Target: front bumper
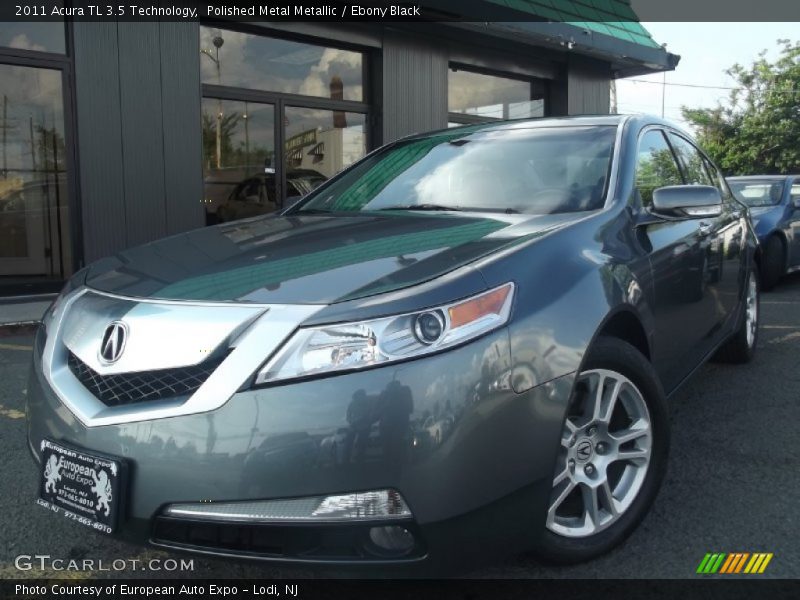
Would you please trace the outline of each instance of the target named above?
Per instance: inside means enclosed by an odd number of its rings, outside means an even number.
[[[254,536],[252,527],[236,538],[227,525],[192,537],[191,522],[165,518],[164,507],[177,502],[212,502],[305,497],[383,489],[399,490],[414,515],[408,526],[420,542],[415,552],[397,560],[446,559],[458,548],[458,555],[514,550],[529,545],[542,529],[562,423],[573,381],[571,373],[518,394],[512,390],[508,332],[502,329],[460,348],[414,361],[359,372],[239,392],[215,411],[115,425],[85,427],[55,395],[42,374],[43,331],[38,332],[28,390],[28,433],[30,448],[38,462],[41,439],[46,438],[127,459],[129,463],[128,499],[118,535],[129,540],[210,553],[277,560],[327,562],[387,561],[379,556],[316,553],[294,542],[311,531],[301,526],[266,524],[266,537],[290,541],[265,547],[243,545],[242,539]],[[352,524],[348,535],[358,535],[359,524]]]

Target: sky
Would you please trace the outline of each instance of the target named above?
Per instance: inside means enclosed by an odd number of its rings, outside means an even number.
[[[693,23],[643,22],[642,24],[659,44],[666,43],[668,52],[680,55],[681,59],[675,71],[665,73],[666,86],[662,85],[664,77],[661,73],[617,80],[617,101],[619,113],[648,113],[660,116],[662,111],[662,92],[664,92],[664,116],[680,125],[687,127],[681,116],[681,105],[693,108],[714,107],[720,102],[727,106],[730,90],[713,87],[734,87],[737,83],[724,71],[736,63],[749,66],[765,48],[769,60],[779,56],[777,39],[800,40],[800,23],[713,23],[709,22]],[[685,84],[704,87],[685,87],[676,84]]]

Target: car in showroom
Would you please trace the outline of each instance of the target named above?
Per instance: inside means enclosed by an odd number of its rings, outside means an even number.
[[[800,270],[800,176],[769,176],[755,175],[749,176],[727,177],[728,185],[738,200],[749,207],[749,211],[754,229],[762,247],[763,255],[761,277],[761,285],[764,290],[772,289],[785,274]]]
[[[218,222],[225,222],[257,216],[276,211],[279,207],[277,202],[278,196],[276,191],[275,172],[249,177],[235,186],[226,200],[217,207],[216,212]],[[325,181],[325,177],[316,171],[309,169],[295,169],[287,171],[287,193],[286,206],[290,205]]]
[[[28,441],[41,476],[37,503],[97,531],[164,548],[293,563],[386,568],[438,567],[529,549],[550,560],[568,563],[594,558],[619,544],[635,529],[654,501],[666,468],[669,443],[668,397],[710,357],[743,364],[753,357],[758,334],[760,249],[744,208],[733,196],[717,168],[686,134],[658,118],[618,115],[489,122],[412,136],[382,147],[323,184],[284,212],[196,230],[120,252],[78,271],[46,313],[36,338],[27,398]]]

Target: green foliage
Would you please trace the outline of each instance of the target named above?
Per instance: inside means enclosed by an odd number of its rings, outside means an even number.
[[[800,173],[800,43],[792,43],[788,40],[777,40],[781,50],[779,58],[774,62],[766,60],[766,49],[747,69],[737,63],[726,72],[737,81],[736,89],[731,92],[729,106],[704,109],[682,108],[683,117],[696,127],[698,141],[727,175],[772,174]]]
[[[647,206],[651,205],[654,190],[665,186],[682,184],[682,179],[669,148],[655,149],[648,155],[639,157],[636,176],[636,187],[639,193],[643,205]]]

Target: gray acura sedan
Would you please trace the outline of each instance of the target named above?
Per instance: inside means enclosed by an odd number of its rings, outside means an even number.
[[[196,230],[122,252],[76,273],[45,316],[36,338],[27,409],[29,445],[40,471],[39,505],[99,532],[187,551],[278,561],[337,564],[442,564],[452,558],[529,549],[553,561],[576,562],[607,552],[632,532],[652,504],[666,468],[669,440],[667,398],[709,357],[744,363],[753,357],[758,329],[758,245],[743,206],[734,199],[719,171],[686,134],[655,118],[607,116],[496,122],[418,135],[384,146],[315,190],[283,213]]]

